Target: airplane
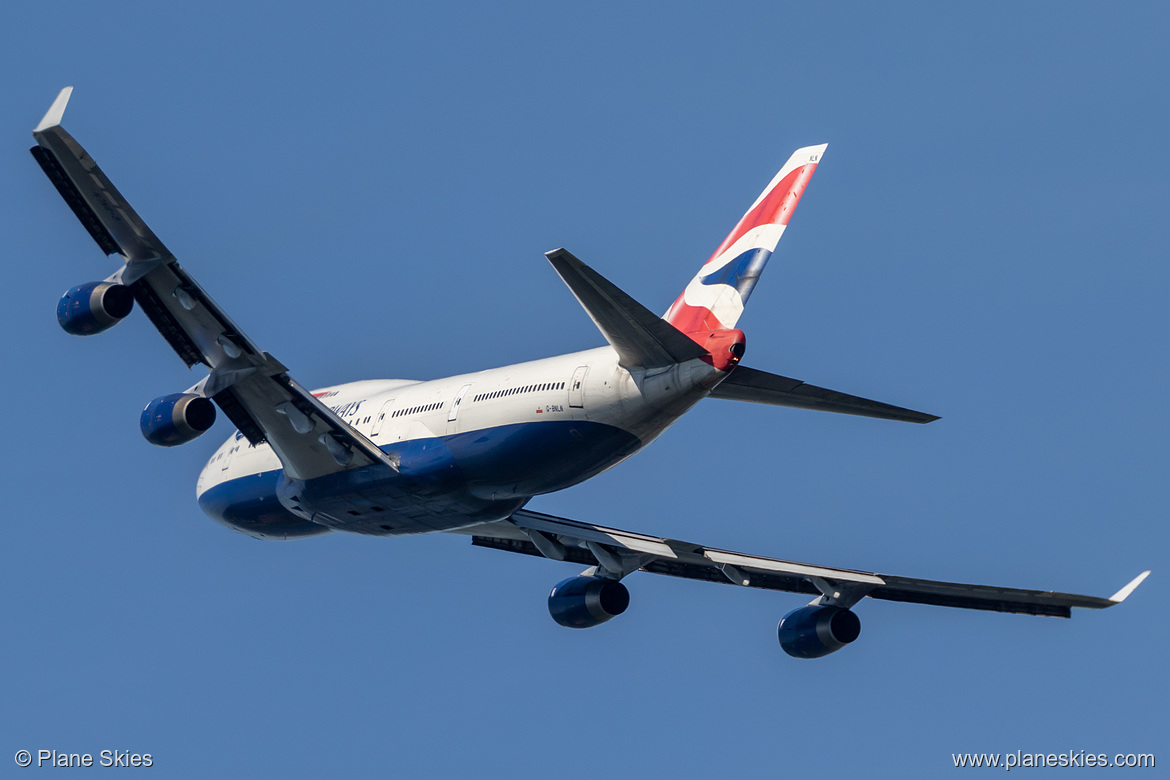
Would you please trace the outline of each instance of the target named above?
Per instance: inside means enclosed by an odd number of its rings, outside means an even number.
[[[187,366],[204,365],[209,372],[189,389],[155,399],[141,413],[140,428],[149,443],[166,447],[189,443],[212,427],[219,409],[236,428],[205,465],[197,481],[197,500],[203,512],[228,527],[258,539],[285,540],[342,532],[388,537],[439,532],[470,536],[473,545],[586,566],[583,572],[555,584],[547,600],[554,621],[571,629],[597,626],[626,611],[631,595],[622,580],[636,571],[814,596],[812,602],[783,616],[776,631],[783,651],[796,658],[821,658],[855,641],[861,633],[855,606],[864,598],[1069,618],[1072,608],[1101,609],[1123,602],[1150,573],[1143,572],[1109,598],[928,580],[792,562],[575,521],[525,509],[531,498],[566,489],[613,467],[643,449],[702,399],[716,398],[925,424],[938,417],[838,392],[740,364],[746,340],[736,323],[828,145],[804,147],[792,155],[663,316],[656,315],[563,248],[545,256],[608,342],[599,348],[429,381],[367,380],[308,390],[295,381],[284,364],[253,342],[180,264],[61,123],[73,87],[66,87],[33,131],[35,160],[105,255],[119,255],[123,265],[104,281],[82,284],[67,291],[56,309],[60,325],[70,334],[89,335],[108,330],[138,307]]]

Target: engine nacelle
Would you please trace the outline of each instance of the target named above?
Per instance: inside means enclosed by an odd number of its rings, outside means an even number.
[[[160,446],[175,446],[195,439],[211,427],[216,418],[215,406],[209,399],[193,394],[178,393],[158,398],[148,404],[141,414],[140,425],[143,435],[150,443]]]
[[[63,330],[74,335],[91,335],[105,331],[125,318],[133,309],[134,298],[128,287],[110,282],[91,282],[70,289],[60,300],[57,307],[57,319]]]
[[[778,626],[778,636],[781,647],[789,655],[798,658],[819,658],[836,651],[857,639],[860,633],[860,620],[850,609],[833,606],[815,606],[809,605],[791,612],[783,617]]]
[[[551,616],[560,625],[571,628],[588,628],[601,624],[622,613],[628,608],[630,598],[628,590],[620,581],[601,577],[579,576],[564,580],[555,586],[549,596],[548,605]]]

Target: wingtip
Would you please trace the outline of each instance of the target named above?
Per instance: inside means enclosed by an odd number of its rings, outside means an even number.
[[[64,112],[73,90],[73,86],[68,86],[61,90],[51,106],[33,132],[38,133],[60,124]]]
[[[1151,572],[1148,569],[1140,574],[1108,599],[1114,603],[1121,603],[1141,585]]]
[[[555,265],[559,262],[572,263],[575,261],[579,263],[580,261],[565,248],[561,247],[556,249],[545,252],[545,258]]]

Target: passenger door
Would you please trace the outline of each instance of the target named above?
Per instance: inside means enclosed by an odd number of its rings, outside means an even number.
[[[375,419],[371,434],[371,438],[378,437],[380,434],[384,423],[386,419],[390,414],[396,399],[390,399],[383,404],[378,415]]]
[[[583,408],[584,396],[584,384],[586,375],[588,371],[588,366],[580,366],[575,371],[569,386],[568,399],[570,407]]]
[[[452,402],[448,417],[447,432],[453,434],[456,430],[456,423],[462,401],[472,386],[471,384],[465,384],[458,392]]]

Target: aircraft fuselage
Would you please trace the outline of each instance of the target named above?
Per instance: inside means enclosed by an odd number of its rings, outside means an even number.
[[[334,530],[385,536],[445,531],[506,518],[535,496],[568,488],[613,467],[647,445],[711,390],[726,375],[701,359],[654,371],[623,369],[611,347],[602,348],[430,381],[367,380],[323,388],[313,394],[391,457],[398,470],[377,464],[307,480],[288,480],[276,455],[267,444],[252,447],[239,432],[230,437],[207,463],[197,482],[200,507],[214,519],[257,538],[295,538]]]

